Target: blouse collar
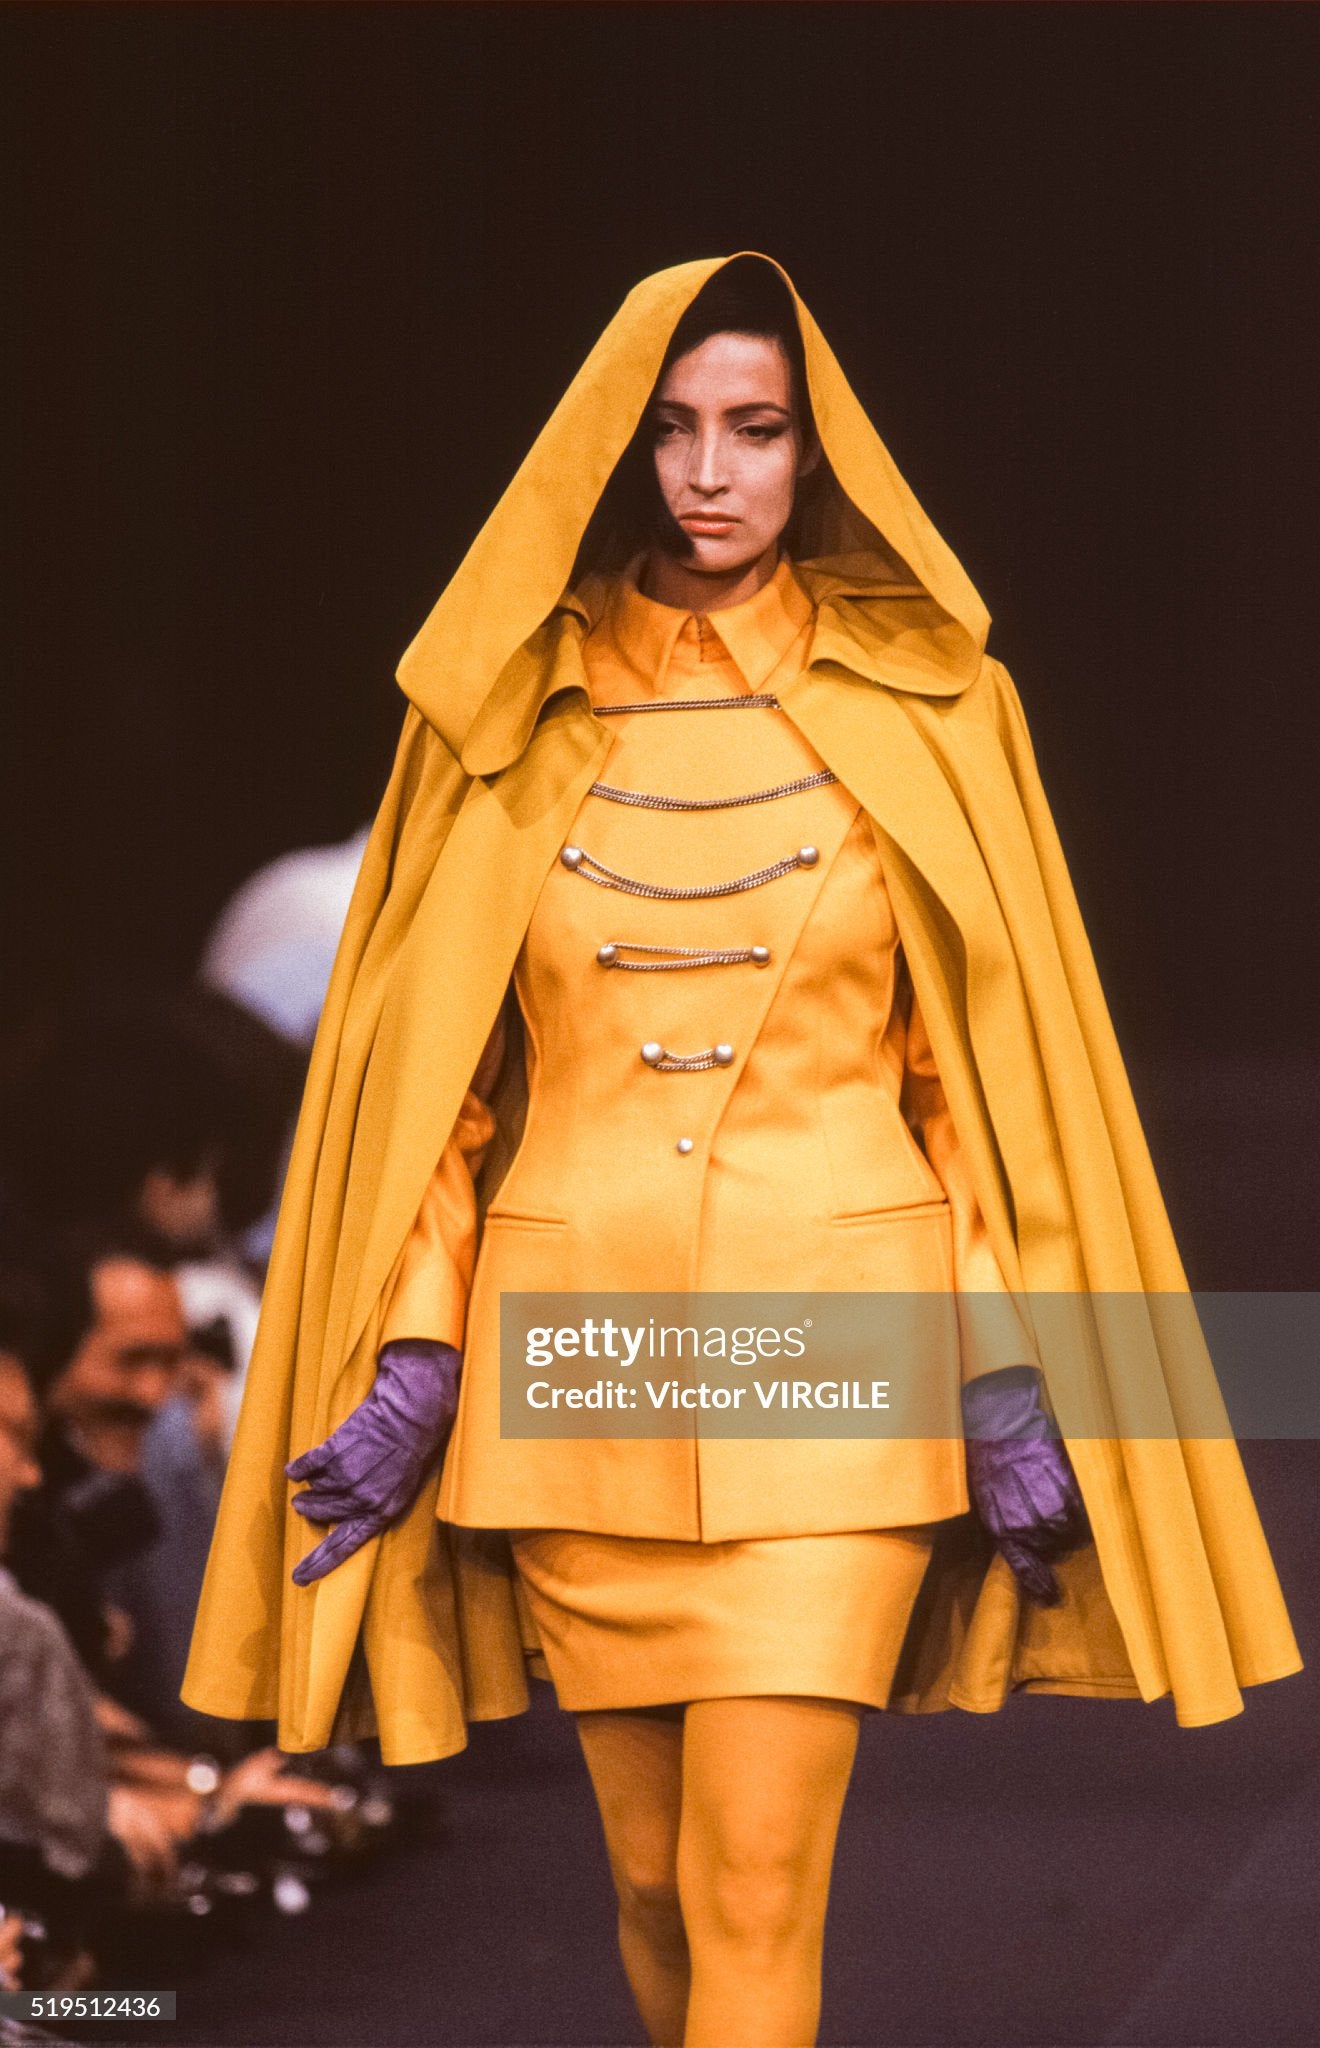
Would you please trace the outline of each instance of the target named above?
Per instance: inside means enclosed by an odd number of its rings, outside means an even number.
[[[813,617],[814,603],[795,576],[787,558],[782,556],[772,577],[749,598],[734,606],[700,614],[659,603],[641,593],[636,584],[643,557],[637,556],[615,582],[603,625],[620,657],[648,684],[661,687],[672,664],[680,662],[685,670],[696,669],[703,661],[729,659],[750,692],[756,692],[775,670]]]

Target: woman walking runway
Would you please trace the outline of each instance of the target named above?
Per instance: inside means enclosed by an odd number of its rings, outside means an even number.
[[[316,1048],[183,1697],[208,1713],[276,1718],[289,1750],[377,1732],[388,1763],[452,1754],[470,1721],[522,1711],[529,1669],[548,1676],[579,1729],[618,1895],[620,1950],[650,2040],[696,2048],[797,2048],[815,2038],[829,1865],[864,1711],[996,1710],[1013,1689],[1173,1700],[1184,1726],[1239,1712],[1241,1691],[1301,1663],[1235,1444],[1225,1432],[1059,1430],[1081,1395],[1106,1416],[1213,1411],[1214,1375],[1182,1323],[1148,1314],[1135,1344],[1095,1314],[1083,1364],[1035,1305],[1187,1293],[1011,680],[987,652],[985,607],[900,477],[781,269],[749,255],[668,270],[638,286],[596,347],[401,664],[406,726],[350,911]],[[500,1303],[507,1293],[771,1293],[782,1289],[944,1299],[907,1366],[933,1422],[920,1436],[508,1435],[501,1432]]]

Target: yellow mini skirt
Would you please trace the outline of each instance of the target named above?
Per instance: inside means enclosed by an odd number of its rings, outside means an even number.
[[[844,1699],[874,1708],[886,1707],[911,1613],[932,1552],[933,1525],[707,1543],[545,1529],[509,1531],[521,1590],[561,1707],[570,1710],[624,1709],[732,1695],[779,1694]]]

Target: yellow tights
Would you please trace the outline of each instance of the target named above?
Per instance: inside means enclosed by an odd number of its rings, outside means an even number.
[[[848,1701],[757,1695],[711,1699],[645,1710],[579,1712],[575,1719],[601,1814],[619,1908],[619,1942],[625,1970],[653,2048],[808,2048],[818,2025],[824,1921],[837,1828],[855,1755],[861,1709]]]

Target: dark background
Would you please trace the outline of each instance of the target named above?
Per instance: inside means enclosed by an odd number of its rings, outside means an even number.
[[[1179,1238],[1198,1286],[1315,1286],[1320,1106],[1315,1038],[1317,329],[1320,17],[1311,5],[665,7],[0,9],[6,565],[0,1026],[40,999],[128,969],[186,974],[225,895],[266,857],[347,833],[375,807],[402,714],[393,666],[593,339],[638,276],[691,256],[759,247],[788,267],[903,470],[983,592],[1023,696]],[[1314,1703],[1308,1682],[1252,1687],[1243,1719],[1175,1732],[1169,1704],[1015,1700],[1006,1713],[867,1728],[831,1905],[824,2040],[963,2043],[1311,2044],[1316,2030]],[[455,1855],[393,1866],[236,1958],[222,1947],[181,2003],[183,2038],[238,2042],[632,2040],[594,1811],[564,1715],[477,1728],[467,1756],[447,1762]],[[1304,1654],[1315,1669],[1315,1443],[1242,1447]]]
[[[75,980],[132,967],[186,971],[225,896],[255,865],[287,847],[342,837],[375,809],[402,713],[393,666],[577,365],[632,281],[665,263],[752,246],[785,262],[916,492],[963,560],[996,616],[992,644],[1019,680],[1124,1045],[1135,1055],[1264,1053],[1292,1059],[1313,1045],[1316,732],[1315,408],[1320,18],[1312,6],[6,7],[0,21],[7,107],[4,411],[10,489],[4,773],[6,1014]]]

